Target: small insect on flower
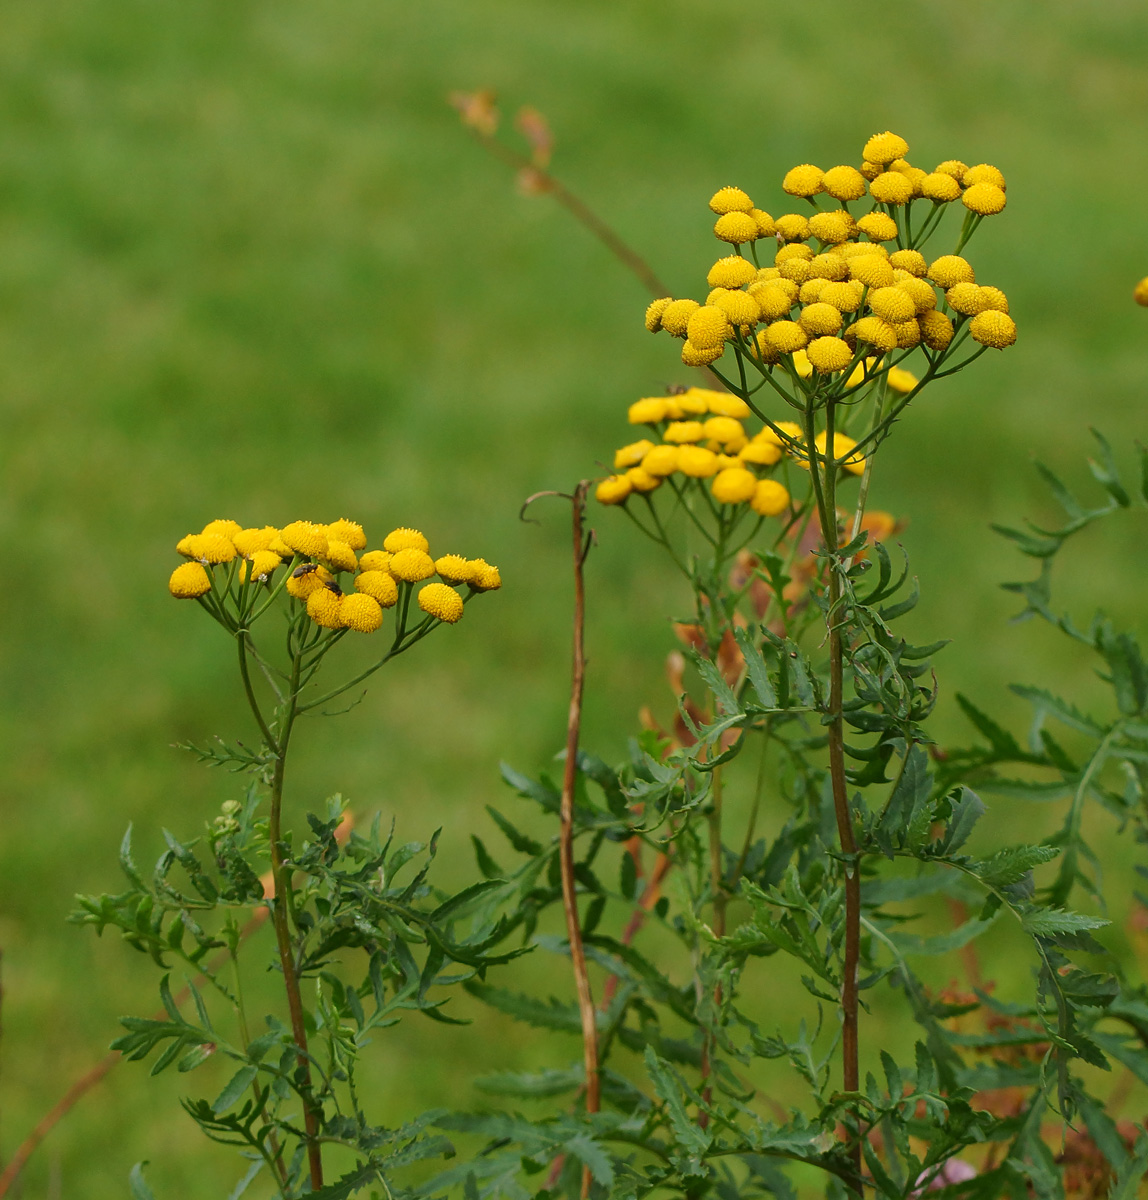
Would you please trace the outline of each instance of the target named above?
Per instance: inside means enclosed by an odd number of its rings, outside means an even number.
[[[326,583],[316,588],[307,598],[307,613],[315,623],[325,628],[335,630],[343,627],[341,613],[342,591],[333,583]]]

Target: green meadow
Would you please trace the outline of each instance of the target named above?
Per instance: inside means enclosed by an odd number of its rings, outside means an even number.
[[[548,767],[564,741],[570,649],[568,511],[538,504],[535,525],[518,520],[524,497],[598,474],[629,435],[625,406],[690,377],[670,340],[643,332],[643,287],[549,198],[526,196],[464,130],[445,98],[452,89],[496,88],[507,120],[521,103],[545,112],[557,139],[553,170],[685,295],[705,294],[704,271],[719,253],[706,200],[719,185],[737,183],[771,212],[785,211],[779,181],[791,164],[855,162],[871,132],[896,129],[924,167],[951,157],[997,164],[1008,177],[1008,209],[985,222],[969,250],[981,280],[1008,291],[1019,344],[936,386],[904,417],[875,476],[871,502],[906,522],[899,539],[922,586],[913,632],[953,642],[936,660],[941,690],[934,734],[943,745],[971,738],[953,697],[961,690],[1023,731],[1027,708],[1006,690],[1012,680],[1074,691],[1085,707],[1099,693],[1086,658],[1034,623],[1009,624],[1018,602],[997,585],[1037,573],[989,524],[1058,520],[1031,464],[1038,457],[1098,503],[1086,466],[1096,425],[1135,479],[1134,439],[1148,437],[1148,314],[1130,296],[1148,266],[1148,9],[1132,0],[969,3],[821,0],[802,5],[425,0],[276,0],[7,0],[0,43],[0,353],[3,714],[2,725],[0,1158],[7,1160],[31,1126],[118,1035],[117,1016],[157,1008],[155,968],[126,945],[65,923],[75,893],[118,890],[117,845],[131,822],[142,862],[158,854],[163,826],[190,839],[243,784],[198,765],[173,743],[253,733],[224,636],[197,609],[167,596],[176,539],[217,516],[257,525],[348,517],[365,525],[374,545],[396,524],[422,528],[436,551],[482,556],[501,567],[504,586],[375,679],[355,710],[300,731],[289,803],[295,817],[339,791],[362,822],[378,811],[408,841],[442,828],[439,872],[455,883],[473,871],[469,834],[499,844],[482,807],[521,805],[499,779],[500,759],[531,773]],[[158,1200],[224,1197],[240,1173],[226,1149],[205,1145],[176,1102],[189,1089],[210,1093],[219,1075],[147,1077],[147,1066],[123,1064],[71,1113],[33,1158],[19,1192],[26,1200],[124,1197],[131,1165],[144,1158]],[[687,592],[667,561],[617,511],[593,510],[598,543],[588,562],[589,671],[584,743],[607,760],[621,760],[643,704],[668,721],[675,705],[662,669]],[[576,1058],[578,1049],[511,1026],[460,997],[450,1010],[476,1024],[452,1029],[412,1019],[378,1040],[373,1065],[378,1110],[395,1122],[434,1104],[482,1104],[469,1079],[485,1070]],[[1058,564],[1058,602],[1084,622],[1098,604],[1126,623],[1143,618],[1148,527],[1142,510],[1098,527]],[[1060,812],[991,800],[990,823],[1004,842],[1057,824]],[[1003,995],[1027,988],[1029,964],[1006,937],[987,962]],[[563,962],[537,954],[521,970],[541,991],[568,992]],[[1116,887],[1131,886],[1130,863],[1108,863]],[[1092,822],[1103,845],[1112,822]]]

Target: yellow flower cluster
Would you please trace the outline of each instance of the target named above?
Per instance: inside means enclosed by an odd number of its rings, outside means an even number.
[[[213,589],[212,568],[237,568],[238,584],[268,583],[276,570],[285,564],[290,569],[284,585],[289,595],[306,604],[308,614],[318,626],[370,633],[382,626],[383,610],[397,604],[400,585],[414,586],[438,575],[443,582],[428,582],[418,592],[417,601],[423,612],[446,623],[458,622],[463,612],[463,598],[455,586],[466,584],[472,593],[494,590],[502,586],[498,569],[485,561],[449,554],[433,559],[427,538],[417,530],[401,527],[388,534],[379,550],[367,550],[367,537],[359,524],[343,519],[326,525],[299,520],[282,527],[244,528],[232,520],[211,520],[200,533],[187,535],[177,543],[177,551],[189,560],[173,571],[168,590],[177,598],[200,598]],[[340,585],[340,576],[351,576],[349,591]]]
[[[747,404],[735,395],[692,387],[681,394],[640,399],[629,407],[629,423],[649,426],[657,442],[647,437],[617,449],[614,460],[615,473],[597,486],[596,497],[602,504],[624,504],[632,494],[651,493],[676,476],[682,481],[709,480],[711,494],[718,503],[728,505],[746,504],[760,516],[777,516],[791,507],[788,489],[769,474],[787,456],[808,467],[801,427],[788,421],[776,424],[782,435],[767,425],[751,436],[743,423],[752,414]],[[842,434],[835,439],[835,457],[843,457],[856,444]],[[845,469],[858,474],[865,468],[863,458],[844,463]],[[816,444],[819,452],[824,453],[824,439]]]
[[[646,308],[645,327],[683,339],[682,360],[687,366],[706,366],[720,358],[731,340],[767,368],[802,350],[818,374],[841,372],[856,360],[858,343],[878,356],[922,345],[933,351],[944,351],[966,319],[973,339],[984,346],[1003,348],[1015,342],[1016,330],[1003,291],[977,284],[971,264],[956,255],[944,255],[930,263],[919,251],[886,246],[899,240],[899,228],[892,211],[922,196],[939,206],[959,198],[971,212],[982,216],[1001,211],[1005,203],[1005,179],[995,167],[947,161],[930,173],[907,162],[908,144],[894,133],[883,133],[868,140],[860,169],[844,165],[825,171],[806,163],[790,170],[782,183],[786,193],[808,199],[824,192],[843,206],[836,210],[773,217],[759,209],[742,189],[725,186],[714,195],[709,205],[718,216],[714,234],[738,247],[737,252],[719,259],[706,276],[710,290],[704,301],[662,297]],[[766,238],[777,240],[772,264],[760,268],[741,254],[741,245]],[[871,212],[856,217],[846,206],[867,196],[875,203]]]

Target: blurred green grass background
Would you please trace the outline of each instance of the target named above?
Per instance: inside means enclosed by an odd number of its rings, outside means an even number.
[[[3,414],[4,689],[0,939],[5,985],[0,1071],[3,1156],[116,1033],[115,1017],[156,1007],[152,967],[124,946],[63,924],[74,892],[117,889],[116,846],[131,820],[146,860],[164,825],[190,837],[239,786],[169,748],[175,741],[249,732],[225,641],[197,612],[166,597],[175,538],[219,515],[254,524],[352,516],[378,538],[395,524],[418,524],[438,548],[482,555],[501,566],[506,586],[397,666],[351,715],[308,728],[293,769],[296,812],[342,790],[361,815],[380,809],[410,839],[444,824],[442,870],[462,879],[484,802],[513,803],[497,778],[500,757],[533,771],[562,743],[569,638],[566,522],[557,510],[521,525],[517,507],[534,490],[571,485],[626,438],[624,405],[685,377],[674,347],[641,331],[642,288],[549,200],[519,196],[506,172],[471,142],[444,101],[448,90],[489,86],[548,115],[558,138],[555,171],[610,220],[681,294],[697,294],[716,251],[704,202],[718,185],[736,182],[777,212],[782,172],[795,162],[854,162],[870,132],[897,129],[924,166],[948,157],[997,163],[1009,178],[1009,206],[972,243],[979,277],[1009,292],[1020,344],[933,390],[902,424],[874,484],[874,503],[909,518],[902,540],[923,583],[915,630],[955,641],[941,656],[940,740],[967,737],[952,700],[958,688],[1023,721],[1007,680],[1090,689],[1089,665],[1034,626],[1007,626],[1014,605],[996,583],[1031,571],[987,526],[1051,514],[1028,462],[1033,454],[1079,482],[1091,423],[1123,448],[1144,431],[1148,330],[1129,293],[1148,265],[1142,201],[1148,184],[1148,11],[1140,4],[874,2],[713,8],[674,0],[564,5],[523,0],[301,3],[297,0],[9,0],[0,45],[0,402]],[[130,1164],[146,1157],[157,1196],[220,1197],[235,1174],[227,1151],[203,1146],[175,1102],[184,1078],[151,1083],[127,1065],[67,1119],[25,1174],[23,1196],[121,1197]],[[669,712],[661,665],[683,588],[618,513],[594,513],[602,544],[590,560],[588,747],[617,760],[643,702]],[[476,1102],[463,1081],[475,1070],[522,1062],[538,1043],[479,1013],[476,1037],[410,1023],[376,1047],[391,1118],[435,1102]],[[1127,621],[1142,613],[1144,520],[1130,516],[1071,554],[1060,597],[1084,615],[1098,601]],[[992,812],[1005,841],[1053,815],[999,803]]]

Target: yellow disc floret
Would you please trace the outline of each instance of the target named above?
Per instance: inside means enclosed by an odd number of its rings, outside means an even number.
[[[866,193],[866,179],[855,167],[843,165],[832,168],[824,174],[822,181],[823,190],[835,199],[844,202],[860,199]]]
[[[712,451],[704,447],[692,445],[682,447],[678,457],[678,470],[684,475],[695,478],[707,478],[713,476],[718,468],[718,456]]]
[[[667,406],[666,399],[659,397],[639,399],[628,407],[628,421],[632,424],[656,424],[665,419]]]
[[[632,491],[632,485],[627,474],[608,476],[600,482],[595,491],[595,498],[604,505],[616,505],[624,503]]]
[[[885,213],[873,212],[860,218],[857,223],[857,228],[873,242],[882,242],[894,240],[897,236],[897,226],[895,221]]]
[[[753,207],[753,203],[748,194],[738,187],[728,186],[722,188],[712,196],[709,202],[710,209],[718,216],[733,212],[748,213]]]
[[[341,624],[351,630],[364,633],[374,632],[380,628],[383,620],[383,611],[378,601],[369,595],[363,593],[344,595],[340,601],[339,616]]]
[[[828,212],[816,214],[809,219],[810,234],[825,244],[840,244],[848,240],[852,232],[852,227],[845,214]]]
[[[722,240],[736,245],[755,240],[762,235],[757,222],[749,213],[737,211],[728,213],[719,217],[714,226],[714,235]]]
[[[704,350],[723,345],[730,331],[729,319],[723,310],[715,306],[706,305],[698,308],[691,315],[687,323],[687,338],[696,348]]]
[[[216,565],[230,562],[236,557],[237,551],[230,537],[216,534],[201,534],[195,544],[196,552],[195,557],[209,564]]]
[[[799,214],[787,214],[777,218],[774,223],[776,234],[783,240],[788,242],[805,241],[810,235],[808,219]]]
[[[474,573],[470,562],[460,555],[448,554],[435,560],[435,567],[438,574],[446,583],[455,584],[469,582]]]
[[[954,335],[954,330],[952,322],[948,316],[934,309],[921,313],[918,317],[922,340],[927,347],[934,350],[945,350],[951,342]]]
[[[169,580],[169,591],[172,596],[178,598],[197,598],[204,595],[211,590],[211,580],[207,571],[200,562],[187,562],[174,569]]]
[[[909,150],[909,146],[905,139],[889,131],[874,135],[866,142],[863,152],[863,157],[866,162],[882,165],[887,165],[898,159],[906,158]]]
[[[456,623],[463,615],[464,603],[461,595],[454,589],[443,583],[431,583],[420,589],[418,596],[419,607],[429,615],[447,623]]]
[[[803,164],[790,169],[785,175],[782,185],[784,191],[792,195],[804,198],[811,197],[823,191],[823,184],[824,172],[819,168],[810,164]]]
[[[724,312],[728,321],[734,326],[739,326],[756,324],[760,318],[760,309],[755,300],[743,291],[727,291],[712,301],[712,306]]]
[[[774,443],[759,440],[755,438],[738,452],[738,458],[744,463],[762,466],[771,466],[780,461],[782,454],[780,447]]]
[[[984,296],[982,288],[973,283],[958,283],[946,291],[946,302],[954,311],[963,315],[973,316],[989,307],[988,298]]]
[[[700,307],[697,301],[691,299],[673,300],[662,313],[662,328],[674,336],[685,337],[690,315]]]
[[[661,445],[655,447],[646,455],[641,464],[642,469],[654,476],[669,476],[677,469],[679,450],[676,445]]]
[[[919,251],[907,249],[893,252],[889,259],[890,265],[896,270],[904,270],[913,276],[923,278],[927,271],[927,263],[924,257]]]
[[[903,205],[913,198],[915,190],[913,182],[905,175],[896,171],[889,171],[875,178],[870,184],[870,192],[874,199],[883,204],[894,206]]]
[[[918,378],[907,370],[899,367],[891,367],[887,373],[887,382],[890,389],[900,394],[906,394],[914,389],[918,384]]]
[[[428,578],[435,573],[434,562],[426,551],[412,546],[395,552],[389,567],[390,573],[397,579],[412,583]]]
[[[857,475],[863,474],[865,466],[865,460],[861,452],[850,454],[856,444],[855,440],[842,433],[835,433],[832,458],[839,461],[841,466],[850,473]],[[824,431],[815,437],[815,446],[818,454],[825,458],[827,438]]]
[[[1006,206],[1007,198],[1003,189],[989,182],[975,183],[966,189],[961,198],[965,207],[974,213],[984,216],[999,213]]]
[[[849,347],[841,338],[824,336],[817,338],[809,344],[806,352],[813,367],[820,373],[828,373],[842,370],[847,367],[852,360],[853,354]]]
[[[957,179],[946,173],[936,172],[925,176],[920,182],[921,195],[937,203],[948,203],[958,198],[961,193],[960,185]]]
[[[780,482],[770,479],[758,481],[750,501],[751,508],[761,516],[775,516],[784,511],[790,505],[790,495],[788,491]]]
[[[358,564],[356,556],[350,546],[345,543],[329,539],[326,553],[322,556],[325,562],[336,571],[353,571],[357,569]]]
[[[662,328],[661,319],[666,309],[672,302],[672,297],[663,297],[653,301],[647,308],[645,312],[645,328],[650,332],[657,332]]]
[[[864,294],[864,286],[861,282],[854,280],[827,283],[819,295],[819,302],[831,304],[842,312],[853,312],[859,308]]]
[[[614,462],[614,470],[623,470],[640,463],[644,457],[655,444],[648,439],[642,439],[636,442],[631,443],[615,451]]]
[[[359,571],[387,571],[394,554],[388,551],[374,550],[364,553],[359,560]]]
[[[662,478],[652,475],[639,466],[634,466],[627,471],[627,475],[635,492],[644,493],[651,492],[661,485]]]
[[[975,283],[975,274],[971,265],[962,257],[955,255],[944,255],[937,259],[930,265],[927,277],[941,288],[947,290],[957,283]]]
[[[915,304],[907,292],[896,286],[876,288],[869,293],[868,306],[875,315],[892,324],[896,324],[912,318],[916,312]]]
[[[997,168],[989,164],[979,164],[967,169],[960,180],[966,189],[981,183],[993,184],[1002,191],[1006,191],[1006,183],[1003,173]]]
[[[279,555],[269,550],[261,550],[255,552],[251,557],[251,578],[258,580],[266,579],[275,569],[281,565],[282,560]]]
[[[731,255],[719,259],[710,269],[707,275],[707,281],[710,287],[738,288],[744,286],[754,279],[756,271],[752,263],[738,255]]]
[[[716,346],[705,348],[697,347],[687,339],[683,343],[681,354],[681,360],[684,365],[694,367],[705,366],[715,361],[723,355],[725,346],[724,342]]]
[[[328,540],[325,527],[308,521],[295,521],[282,528],[280,535],[285,544],[298,553],[310,557],[319,557],[325,554]]]
[[[251,557],[257,552],[270,550],[273,544],[279,537],[279,530],[271,526],[266,526],[262,528],[252,528],[244,529],[232,535],[231,539],[237,551],[245,557]]]
[[[794,321],[780,320],[768,326],[764,332],[767,341],[777,351],[781,354],[789,354],[796,350],[804,348],[808,340],[808,336],[800,324]]]
[[[673,422],[667,427],[663,436],[667,443],[678,444],[695,443],[701,441],[706,436],[703,423],[698,420]],[[643,455],[642,461],[647,457]]]
[[[1133,291],[1133,298],[1136,303],[1142,306],[1148,307],[1148,276],[1138,282]]]
[[[324,568],[310,563],[295,569],[288,578],[286,584],[286,589],[289,594],[298,599],[307,600],[313,592],[329,583],[334,583],[334,577]]]
[[[894,282],[893,269],[885,258],[871,254],[851,257],[848,261],[850,276],[870,289],[878,289],[892,286]]]
[[[429,551],[429,543],[424,534],[417,530],[406,527],[399,527],[388,534],[384,539],[383,548],[393,554],[409,549],[414,549],[425,553]]]
[[[208,522],[200,532],[205,536],[219,536],[227,538],[233,538],[235,534],[241,532],[242,528],[237,521],[229,519],[218,519]]]
[[[810,337],[816,338],[837,333],[841,326],[842,319],[840,310],[828,303],[816,302],[802,309],[798,318],[800,325]]]
[[[757,477],[745,467],[738,466],[723,469],[714,477],[711,489],[713,495],[720,503],[732,504],[748,502],[753,496],[758,483]]]
[[[1017,334],[1015,322],[1008,314],[995,310],[986,310],[973,317],[969,325],[970,334],[975,341],[987,347],[1002,349],[1015,343]]]
[[[360,572],[355,578],[355,587],[357,591],[374,599],[380,606],[387,608],[394,605],[398,598],[398,588],[394,579],[387,571],[372,570]]]
[[[496,590],[501,587],[501,579],[499,569],[482,559],[471,560],[474,571],[473,577],[470,581],[470,587],[476,591],[487,591]]]
[[[898,340],[896,330],[887,322],[876,316],[862,318],[846,331],[846,338],[851,334],[857,341],[869,344],[884,354],[897,347]]]
[[[692,389],[705,397],[708,412],[717,416],[726,416],[741,419],[745,419],[751,416],[752,411],[746,401],[741,398],[731,394],[704,389]]]
[[[325,628],[335,630],[343,627],[341,612],[343,598],[339,589],[332,584],[318,587],[307,597],[307,613],[315,623]]]
[[[366,548],[367,540],[361,525],[345,518],[341,518],[327,526],[327,535],[329,540],[334,540],[344,544],[353,551],[358,551]]]

